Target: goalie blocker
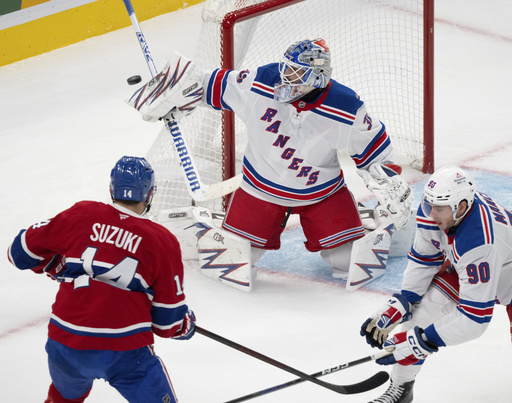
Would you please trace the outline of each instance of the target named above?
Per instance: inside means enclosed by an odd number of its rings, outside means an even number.
[[[224,284],[245,292],[250,292],[252,287],[251,260],[251,249],[249,241],[235,235],[222,229],[221,226],[225,213],[214,213],[203,207],[185,207],[161,211],[156,217],[156,221],[171,231],[179,240],[182,250],[183,260],[199,259],[201,273]]]

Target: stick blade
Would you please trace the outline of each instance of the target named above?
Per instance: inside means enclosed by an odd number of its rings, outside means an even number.
[[[384,371],[380,371],[369,378],[358,383],[349,385],[340,385],[340,390],[339,393],[346,394],[356,394],[366,392],[374,389],[386,383],[389,379],[389,374]]]

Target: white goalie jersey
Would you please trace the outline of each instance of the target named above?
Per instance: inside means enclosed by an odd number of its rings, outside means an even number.
[[[205,90],[203,100],[213,108],[233,111],[247,125],[249,144],[244,156],[242,189],[256,197],[280,205],[293,206],[313,204],[331,195],[346,183],[337,158],[337,149],[347,149],[358,169],[364,169],[376,162],[388,162],[391,158],[391,144],[384,125],[367,111],[364,103],[355,92],[333,80],[314,102],[309,103],[299,100],[289,104],[274,101],[274,86],[281,81],[277,63],[261,66],[255,71],[238,71],[221,69],[203,73],[202,82]]]
[[[409,254],[409,262],[404,274],[402,293],[410,302],[418,302],[426,292],[432,280],[445,260],[449,260],[459,279],[459,302],[455,311],[430,325],[424,330],[428,339],[440,346],[455,345],[477,338],[485,331],[492,317],[495,304],[509,305],[512,301],[512,214],[488,196],[477,191],[472,209],[453,233],[441,231],[432,218],[426,217],[420,207],[417,214],[417,230],[414,243]]]

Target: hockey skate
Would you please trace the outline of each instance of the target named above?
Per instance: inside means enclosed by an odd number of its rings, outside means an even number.
[[[408,403],[412,402],[413,398],[413,392],[414,380],[405,383],[401,385],[395,384],[391,381],[390,386],[384,394],[378,398],[368,403]]]

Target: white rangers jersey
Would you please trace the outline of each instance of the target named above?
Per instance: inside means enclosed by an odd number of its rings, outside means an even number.
[[[433,219],[425,216],[420,206],[417,216],[417,230],[415,240],[408,257],[409,261],[405,271],[402,286],[402,294],[411,302],[419,301],[426,291],[445,259],[449,260],[459,276],[459,300],[457,308],[454,312],[436,321],[424,330],[428,340],[442,346],[459,344],[477,338],[484,333],[492,317],[495,303],[509,305],[512,301],[512,214],[484,193],[476,192],[474,203],[469,213],[453,232],[440,230]]]
[[[249,139],[243,162],[243,189],[255,197],[280,205],[293,206],[314,204],[332,194],[345,184],[344,177],[337,158],[337,149],[347,149],[358,169],[363,169],[375,162],[391,162],[391,144],[384,125],[366,110],[366,106],[354,91],[332,80],[319,97],[312,104],[299,100],[289,104],[280,103],[274,100],[274,85],[280,82],[278,62],[260,67],[255,71],[240,71],[220,69],[204,73],[203,80],[205,91],[203,101],[213,108],[233,111],[247,126]]]

